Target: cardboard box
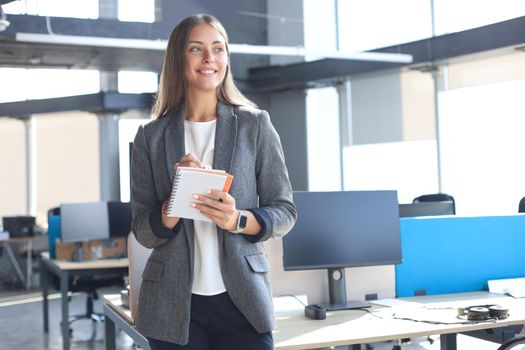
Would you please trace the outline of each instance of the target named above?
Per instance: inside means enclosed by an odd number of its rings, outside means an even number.
[[[127,252],[126,238],[115,238],[107,240],[98,240],[82,242],[82,245],[84,260],[92,260],[108,258],[125,257]],[[57,240],[55,248],[56,258],[58,260],[73,260],[75,251],[75,243],[64,243]]]

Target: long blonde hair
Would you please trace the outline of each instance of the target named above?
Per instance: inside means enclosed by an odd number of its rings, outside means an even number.
[[[203,14],[197,14],[187,17],[177,24],[170,35],[164,59],[163,67],[160,78],[159,89],[157,93],[155,102],[152,109],[152,114],[157,118],[165,116],[177,110],[184,99],[185,82],[186,52],[189,37],[194,27],[201,24],[208,24],[218,31],[223,37],[225,41],[228,56],[229,56],[228,39],[226,31],[220,22],[214,16]],[[234,106],[240,106],[244,105],[255,106],[255,104],[245,97],[238,89],[234,83],[229,62],[228,62],[224,79],[217,88],[217,96],[218,100]]]

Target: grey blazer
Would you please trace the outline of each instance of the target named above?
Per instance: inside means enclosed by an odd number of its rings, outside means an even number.
[[[271,290],[267,275],[269,265],[261,242],[271,237],[278,238],[287,233],[295,223],[296,215],[291,186],[279,137],[274,128],[267,112],[246,107],[234,107],[219,102],[213,168],[225,170],[235,176],[229,193],[235,198],[238,209],[255,209],[264,228],[258,236],[235,234],[218,228],[220,261],[222,277],[230,298],[258,332],[262,333],[270,331],[274,324]],[[184,106],[175,113],[155,120],[138,129],[134,142],[132,156],[132,229],[138,241],[144,246],[153,250],[143,272],[136,319],[137,329],[146,336],[183,345],[188,342],[194,250],[193,220],[181,219],[173,230],[163,227],[160,220],[161,205],[169,196],[172,185],[173,165],[185,155],[184,130]]]

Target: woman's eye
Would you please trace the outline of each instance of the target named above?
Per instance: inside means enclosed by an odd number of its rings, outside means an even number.
[[[216,50],[216,52],[222,52],[220,53],[224,52],[224,48],[220,47],[218,47],[214,50]]]
[[[198,47],[191,47],[190,50],[190,52],[199,52],[200,50],[200,48]]]

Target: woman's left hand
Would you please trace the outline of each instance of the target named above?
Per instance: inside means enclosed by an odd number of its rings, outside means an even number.
[[[214,197],[218,199],[211,198],[205,195],[198,194],[194,194],[193,198],[203,203],[194,202],[192,205],[222,229],[228,231],[235,230],[237,226],[237,222],[239,213],[236,208],[235,200],[229,193],[217,190],[211,190],[206,194]]]

